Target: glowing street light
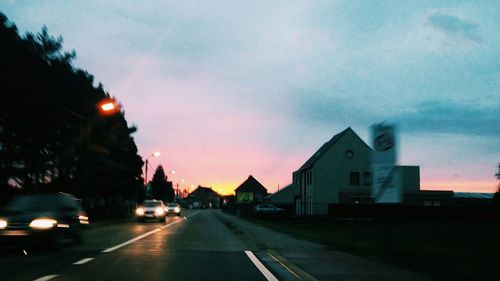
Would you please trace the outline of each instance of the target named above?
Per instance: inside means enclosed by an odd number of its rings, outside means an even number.
[[[119,111],[120,110],[120,106],[118,102],[116,100],[112,99],[105,99],[98,104],[99,109],[101,113],[102,114],[106,115],[113,114]]]
[[[148,162],[150,157],[158,157],[160,156],[160,152],[156,151],[154,152],[149,156],[145,159],[145,174],[144,183],[147,184],[147,183],[148,175],[147,177],[148,172],[148,168],[149,162]]]

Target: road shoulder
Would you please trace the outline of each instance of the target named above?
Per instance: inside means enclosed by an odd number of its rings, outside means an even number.
[[[230,230],[251,247],[266,252],[280,262],[298,276],[297,280],[395,280],[409,280],[422,281],[430,280],[422,275],[358,257],[347,253],[327,249],[319,244],[313,242],[295,238],[290,235],[274,231],[260,225],[244,220],[233,215],[216,211],[217,215]]]

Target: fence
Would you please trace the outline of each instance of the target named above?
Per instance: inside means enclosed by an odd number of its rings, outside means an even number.
[[[329,204],[329,216],[336,218],[378,218],[401,219],[462,219],[489,220],[500,219],[500,208],[493,206],[445,206],[437,207],[415,206],[407,206],[387,204],[357,205]]]

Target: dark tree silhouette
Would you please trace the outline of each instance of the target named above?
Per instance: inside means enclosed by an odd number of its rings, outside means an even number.
[[[151,183],[151,197],[154,199],[162,200],[165,202],[173,202],[175,196],[173,187],[171,182],[169,182],[167,177],[162,166],[160,164],[155,171]]]
[[[494,205],[497,206],[500,210],[500,183],[498,183],[497,188],[497,190],[494,195],[493,202],[494,200]],[[500,180],[500,163],[498,163],[497,169],[495,175],[498,180]]]
[[[102,117],[96,105],[102,100],[110,97],[101,84],[94,81],[94,77],[86,71],[73,67],[72,62],[76,55],[75,51],[65,52],[62,47],[62,37],[53,38],[45,27],[37,34],[28,33],[24,36],[19,35],[16,26],[0,13],[0,94],[0,200],[15,192],[52,191],[60,191],[72,193],[82,198],[85,204],[100,198],[110,201],[133,199],[138,189],[142,184],[142,160],[138,153],[132,134],[137,130],[134,126],[129,127],[122,111],[112,116]]]

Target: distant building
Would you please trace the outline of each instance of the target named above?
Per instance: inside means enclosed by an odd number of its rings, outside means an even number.
[[[220,195],[210,187],[206,187],[198,186],[194,191],[190,193],[186,199],[188,207],[193,208],[220,208],[220,203],[221,195]]]
[[[276,206],[284,209],[289,213],[295,213],[294,208],[295,188],[293,184],[290,184],[280,189],[274,193],[266,196],[264,199],[265,202],[270,203]]]
[[[236,199],[236,204],[259,204],[263,202],[264,197],[268,194],[266,188],[258,181],[251,175],[243,182],[240,186],[235,189]]]
[[[454,201],[454,205],[457,206],[492,206],[494,203],[494,193],[486,193],[464,192],[454,192],[453,195]]]
[[[294,197],[295,213],[299,215],[324,215],[329,213],[329,204],[373,204],[371,189],[373,178],[370,163],[372,150],[350,127],[335,135],[308,159],[297,171],[293,172],[293,183]],[[393,179],[402,185],[403,193],[403,201],[410,198],[406,194],[420,194],[420,175],[418,166],[396,166],[396,173]]]
[[[340,133],[334,136],[309,158],[298,170],[294,172],[292,177],[295,190],[295,213],[299,215],[328,214],[329,204],[340,202],[340,194],[348,192],[359,196],[360,200],[364,200],[364,195],[370,195],[372,180],[372,175],[370,167],[370,159],[371,149],[350,127]]]

